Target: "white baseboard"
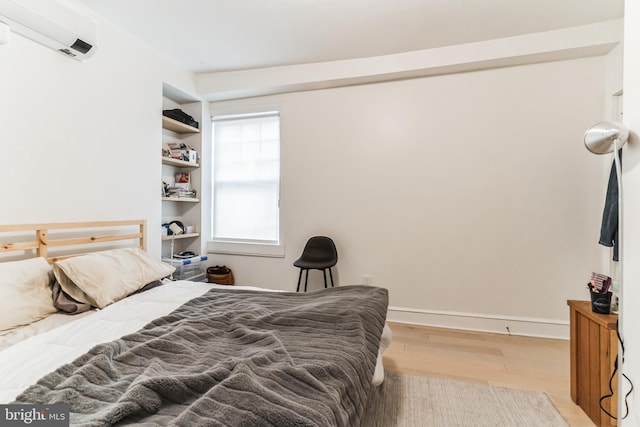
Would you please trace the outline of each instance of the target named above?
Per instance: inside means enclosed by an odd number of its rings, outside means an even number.
[[[503,316],[458,312],[430,310],[392,306],[388,307],[387,321],[393,322],[465,330],[516,335],[560,339],[569,339],[569,322],[546,319],[521,317]]]

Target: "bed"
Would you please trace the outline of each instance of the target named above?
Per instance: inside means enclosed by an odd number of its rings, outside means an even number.
[[[142,221],[113,221],[102,222],[0,226],[0,256],[0,298],[5,309],[0,327],[0,403],[36,404],[69,404],[72,425],[144,424],[148,425],[303,426],[358,426],[372,388],[382,380],[381,353],[391,337],[385,323],[388,300],[387,290],[369,286],[343,286],[310,293],[280,292],[251,287],[232,287],[196,282],[166,280],[174,268],[151,259],[144,251],[146,222]],[[57,306],[78,314],[63,314]]]

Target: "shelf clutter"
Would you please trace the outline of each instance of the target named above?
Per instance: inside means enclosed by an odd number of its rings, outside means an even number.
[[[162,196],[165,198],[196,198],[198,192],[191,186],[191,173],[182,170],[178,170],[173,177],[163,177],[162,186]]]
[[[163,146],[162,154],[164,158],[167,158],[175,160],[179,160],[185,163],[179,163],[179,165],[185,164],[188,166],[197,164],[198,156],[197,151],[188,145],[182,142],[165,142]]]
[[[171,199],[176,198],[180,199],[185,198],[192,199],[196,199],[196,190],[177,187],[163,186],[163,197]]]
[[[177,133],[199,133],[200,129],[190,126],[186,124],[165,116],[162,116],[162,122],[163,128],[170,130]]]
[[[179,132],[183,130],[191,132],[199,132],[199,123],[190,115],[185,112],[179,108],[174,108],[172,109],[164,109],[162,113],[163,113],[163,125],[166,123],[170,123],[170,126],[175,126],[179,129],[173,131]]]
[[[202,189],[201,152],[203,145],[203,134],[200,128],[205,114],[205,108],[201,99],[167,83],[162,84],[162,131],[161,152],[162,172],[161,179],[162,189],[161,193],[162,211],[161,257],[169,263],[175,265],[174,279],[207,280],[203,271],[204,263],[201,257],[187,262],[173,259],[175,253],[189,252],[192,258],[203,252],[202,235],[197,230],[201,229],[203,213],[200,195]],[[169,233],[165,224],[180,223],[182,231]]]
[[[206,262],[208,258],[206,255],[198,255],[187,258],[162,258],[163,263],[164,262],[177,268],[173,274],[173,279],[178,280],[201,281],[206,281]]]
[[[164,142],[162,152],[162,164],[172,166],[178,168],[173,176],[163,176],[162,189],[162,194],[163,198],[197,198],[197,191],[193,188],[190,171],[184,169],[199,168],[198,159],[198,152],[186,143],[182,142]]]

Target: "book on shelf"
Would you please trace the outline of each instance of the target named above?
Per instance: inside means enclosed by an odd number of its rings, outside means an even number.
[[[186,190],[191,190],[191,177],[190,173],[186,172],[178,172],[180,173],[176,173],[175,180],[175,186],[176,188],[180,188]]]
[[[195,190],[190,190],[178,187],[169,187],[164,195],[165,197],[176,198],[196,198],[197,194]]]
[[[182,160],[182,152],[183,148],[181,147],[185,144],[181,144],[176,142],[169,142],[165,144],[166,147],[165,152],[167,155],[167,157],[173,158],[175,159]]]

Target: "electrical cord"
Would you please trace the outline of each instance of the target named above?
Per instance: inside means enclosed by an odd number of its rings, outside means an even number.
[[[620,356],[621,363],[621,367],[624,362],[624,344],[619,331],[618,325],[618,321],[616,321],[616,333],[621,349],[621,354],[616,356],[614,364],[614,368],[609,381],[609,389],[610,393],[601,397],[599,401],[600,409],[611,418],[617,420],[618,418],[612,414],[603,407],[603,401],[612,397],[616,394],[613,389],[613,384],[618,368],[618,361]],[[628,392],[624,395],[625,415],[619,419],[624,419],[628,416],[629,412],[628,398],[632,392],[634,388],[633,384],[626,374],[621,371],[621,376],[628,381],[630,387]]]

